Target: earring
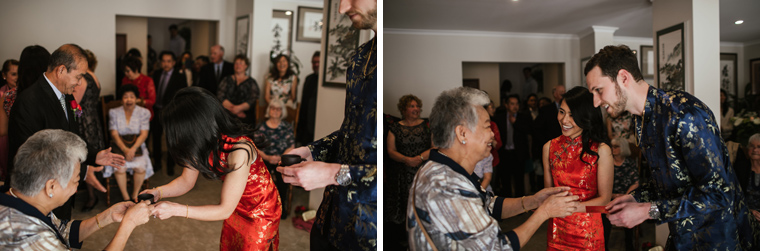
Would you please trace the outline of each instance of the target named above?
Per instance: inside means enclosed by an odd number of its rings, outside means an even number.
[[[50,196],[48,197],[53,198],[53,194],[52,193],[48,195]]]
[[[463,141],[461,142],[463,145],[467,143],[466,142],[465,140],[461,140]]]

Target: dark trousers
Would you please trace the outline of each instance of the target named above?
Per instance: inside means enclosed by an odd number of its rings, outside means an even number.
[[[337,251],[341,250],[329,243],[328,239],[320,234],[318,230],[317,232],[313,227],[310,233],[310,250],[314,251],[318,250],[319,251],[324,250],[333,251]]]
[[[153,135],[152,144],[153,146],[152,151],[154,162],[154,168],[158,173],[162,168],[162,147],[163,127],[160,121],[161,109],[154,109],[154,114],[153,118],[150,123],[150,131]],[[166,163],[167,170],[167,174],[174,175],[174,169],[175,163],[171,155],[167,151],[167,159]]]
[[[525,158],[517,155],[516,150],[500,150],[500,159],[499,170],[498,174],[494,169],[494,178],[500,184],[501,188],[500,195],[511,197],[520,197],[525,195],[524,171],[525,163]]]
[[[282,205],[282,219],[287,218],[289,210],[292,206],[289,202],[289,198],[291,191],[290,184],[284,182],[281,172],[276,171],[277,164],[270,164],[265,161],[265,164],[272,177],[273,181],[274,181],[280,197]]]

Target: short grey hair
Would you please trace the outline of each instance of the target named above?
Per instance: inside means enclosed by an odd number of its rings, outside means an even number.
[[[76,134],[58,129],[42,130],[29,137],[27,141],[21,145],[14,159],[14,167],[11,180],[12,187],[19,192],[27,196],[34,196],[38,193],[43,190],[46,182],[51,179],[55,179],[65,189],[73,175],[74,168],[79,168],[78,164],[85,160],[88,152],[85,142]]]
[[[470,130],[474,131],[478,122],[477,108],[482,107],[489,104],[490,100],[488,96],[484,91],[467,87],[461,87],[453,89],[447,90],[438,96],[434,105],[431,111],[430,122],[433,144],[436,146],[444,149],[449,148],[456,138],[455,128],[459,125],[467,126]]]
[[[621,137],[619,137],[612,140],[612,145],[616,144],[620,146],[622,156],[627,157],[631,155],[630,147],[629,142],[625,139]]]
[[[749,137],[748,143],[755,142],[759,144],[760,144],[760,133],[757,133],[753,134],[753,135]]]
[[[274,107],[278,107],[282,109],[281,118],[282,119],[286,118],[287,116],[287,110],[283,101],[278,98],[273,98],[270,102],[265,113],[265,117],[268,118],[270,117],[270,108]]]

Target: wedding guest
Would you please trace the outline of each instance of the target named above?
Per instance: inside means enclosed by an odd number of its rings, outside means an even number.
[[[247,70],[250,66],[250,62],[246,56],[241,54],[235,57],[234,62],[234,68],[235,74],[226,77],[220,82],[217,96],[222,103],[223,107],[243,122],[250,125],[254,125],[256,121],[256,106],[259,96],[259,87],[257,82],[252,78],[247,75]]]
[[[115,236],[103,250],[123,250],[130,235],[136,227],[149,221],[152,207],[148,201],[136,204],[129,202],[118,203],[91,218],[84,220],[71,220],[57,217],[51,210],[63,205],[76,193],[80,178],[80,163],[86,159],[87,153],[86,143],[74,133],[58,130],[47,129],[39,131],[33,135],[19,148],[15,160],[17,168],[13,170],[11,186],[2,186],[0,196],[0,250],[68,250],[82,247],[82,241],[100,229],[114,222],[120,222]]]
[[[0,101],[4,101],[7,92],[13,90],[15,93],[15,88],[17,87],[18,73],[18,69],[19,61],[12,59],[4,61],[2,68],[2,76],[5,83],[0,89]],[[0,180],[3,180],[7,172],[8,154],[8,138],[7,134],[8,126],[8,118],[9,112],[6,113],[4,109],[0,113]]]
[[[544,187],[571,186],[571,193],[580,197],[580,207],[569,217],[551,219],[547,233],[548,241],[547,250],[604,250],[605,246],[601,213],[586,213],[586,206],[604,206],[609,202],[612,195],[613,176],[614,172],[611,152],[605,132],[601,111],[593,106],[593,96],[585,87],[575,87],[563,95],[557,118],[562,129],[562,135],[551,140],[543,146]]]
[[[566,217],[576,210],[578,196],[572,195],[568,196],[568,187],[547,188],[531,196],[516,198],[506,198],[495,195],[482,189],[477,176],[472,173],[476,163],[490,154],[494,135],[490,128],[490,119],[487,112],[483,107],[489,103],[488,96],[482,91],[466,87],[462,87],[445,91],[437,98],[430,116],[433,145],[439,148],[430,151],[430,159],[418,172],[413,182],[407,209],[407,227],[411,250],[518,250],[526,244],[530,238],[544,221],[553,217]],[[538,208],[524,223],[512,230],[501,231],[498,221],[535,208]]]
[[[138,88],[139,92],[137,96],[140,97],[137,101],[140,105],[146,108],[151,114],[151,121],[153,118],[153,107],[156,101],[156,89],[153,79],[141,73],[142,65],[141,59],[136,57],[130,57],[125,60],[124,65],[125,63],[124,71],[125,75],[122,81],[122,85],[132,84]]]
[[[751,135],[748,141],[746,153],[740,150],[737,154],[736,163],[736,172],[739,179],[739,183],[746,197],[747,205],[752,215],[756,220],[760,220],[760,133]]]
[[[295,139],[293,125],[283,120],[287,115],[287,110],[281,100],[277,99],[273,99],[269,104],[266,115],[267,120],[262,122],[255,127],[256,131],[253,138],[263,138],[270,144],[266,147],[256,149],[263,160],[271,174],[273,173],[280,162],[281,155],[295,147]],[[289,184],[283,182],[283,177],[278,173],[274,173],[274,178],[283,206],[281,219],[285,219],[292,205],[286,204],[286,200],[291,192]]]
[[[630,157],[631,151],[629,147],[629,142],[624,138],[620,137],[612,140],[612,152],[614,168],[614,179],[612,193],[612,199],[626,195],[638,187],[639,177],[639,171],[635,159]],[[625,244],[626,250],[634,250],[633,239],[634,234],[633,229],[627,228],[625,229]],[[609,221],[605,215],[603,215],[604,224],[605,243],[608,248],[609,246],[609,234],[611,227]]]
[[[298,82],[298,79],[291,67],[290,57],[281,53],[273,60],[274,64],[270,68],[270,70],[266,78],[265,87],[265,99],[268,104],[273,98],[277,98],[283,101],[286,105],[290,106],[296,102],[296,94]]]
[[[174,98],[164,109],[161,118],[166,133],[167,147],[179,165],[184,167],[182,174],[168,184],[143,191],[154,195],[154,200],[159,201],[152,213],[163,220],[173,217],[181,217],[205,221],[215,221],[224,220],[220,240],[220,250],[279,250],[279,228],[281,212],[281,204],[278,192],[272,179],[253,142],[253,132],[238,120],[234,119],[222,106],[216,97],[209,91],[199,87],[188,87],[179,91]],[[209,179],[222,180],[221,194],[216,203],[191,207],[162,199],[184,195],[194,187],[199,174]]]

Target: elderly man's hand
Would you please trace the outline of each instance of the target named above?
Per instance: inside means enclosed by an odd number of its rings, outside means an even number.
[[[85,179],[85,182],[90,185],[95,189],[99,191],[104,193],[107,192],[106,188],[100,183],[94,173],[97,171],[101,171],[103,168],[102,166],[98,167],[97,167],[88,166]]]
[[[286,152],[286,153],[283,154],[293,154],[301,156],[301,158],[305,159],[307,161],[313,161],[313,159],[311,155],[311,152],[308,147],[304,146],[303,147],[299,147]]]
[[[125,157],[121,155],[115,154],[111,152],[111,148],[110,147],[107,149],[103,150],[99,152],[98,153],[96,157],[96,164],[100,165],[116,167],[123,167],[125,164]]]
[[[307,191],[328,186],[329,185],[336,185],[335,176],[340,169],[340,164],[328,163],[317,161],[308,161],[286,167],[278,166],[277,171],[281,173],[285,182],[294,185],[303,187]]]

